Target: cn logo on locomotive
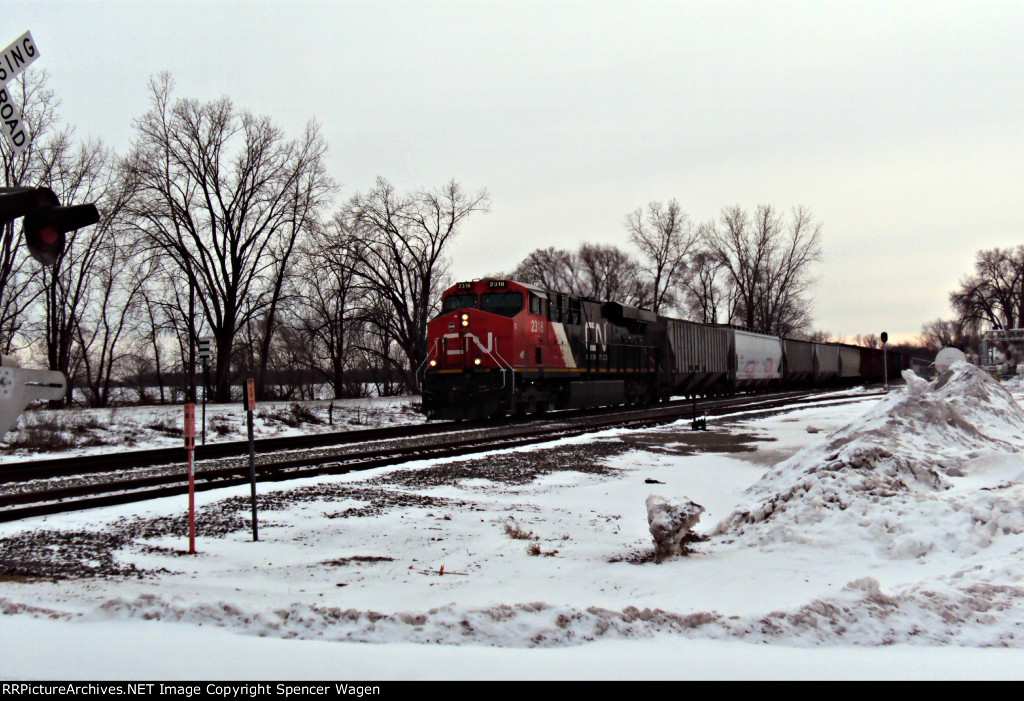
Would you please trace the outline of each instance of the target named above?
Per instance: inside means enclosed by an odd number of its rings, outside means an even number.
[[[477,336],[471,333],[465,333],[464,336],[467,339],[471,339],[482,353],[489,354],[493,352],[494,346],[493,332],[487,332],[486,337],[486,347]],[[464,353],[464,350],[460,348],[449,348],[447,352],[450,355],[460,355]],[[444,339],[451,339],[458,341],[459,337],[458,333],[444,334]]]
[[[585,325],[585,341],[590,347],[590,351],[596,351],[599,344],[601,352],[607,351],[607,325],[589,321]]]

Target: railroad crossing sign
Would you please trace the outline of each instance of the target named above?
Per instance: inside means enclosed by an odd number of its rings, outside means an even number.
[[[12,100],[8,87],[9,83],[20,74],[39,57],[39,52],[29,30],[24,34],[0,52],[0,118],[3,124],[3,133],[17,155],[22,154],[30,141],[30,136],[27,131],[19,108]]]

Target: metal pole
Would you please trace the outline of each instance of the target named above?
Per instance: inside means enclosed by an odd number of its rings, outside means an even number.
[[[887,360],[887,343],[883,343],[883,355],[884,377],[884,387],[885,391],[889,391],[888,381],[888,377],[887,373],[888,369]]]

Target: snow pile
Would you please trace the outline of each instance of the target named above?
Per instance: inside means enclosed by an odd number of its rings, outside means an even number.
[[[1024,444],[1024,413],[1009,393],[979,367],[959,362],[930,384],[906,372],[907,391],[887,398],[868,414],[776,466],[748,491],[749,499],[719,525],[715,532],[751,544],[796,542],[823,545],[864,541],[885,559],[910,559],[941,551],[969,556],[989,546],[1001,535],[1024,533],[1024,515],[1018,505],[1024,500],[1024,462],[1018,454]]]
[[[657,495],[650,495],[646,500],[649,529],[654,541],[657,560],[681,554],[684,540],[694,525],[699,521],[701,514],[705,511],[704,507],[687,499],[670,500]]]

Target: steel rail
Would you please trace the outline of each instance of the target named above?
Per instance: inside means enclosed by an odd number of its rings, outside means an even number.
[[[0,465],[0,484],[109,472],[118,470],[177,464],[184,460],[184,447],[127,451],[117,451],[102,454],[40,460],[11,462]],[[255,443],[255,452],[262,455],[287,451],[308,450],[391,440],[403,440],[443,434],[492,429],[498,426],[506,426],[537,420],[531,417],[525,420],[509,420],[500,424],[493,421],[419,424],[370,429],[257,439]],[[198,463],[213,460],[242,456],[248,453],[248,441],[232,441],[196,447],[194,459]],[[622,408],[613,407],[553,412],[545,415],[548,420],[571,420],[578,417],[596,416],[623,412]],[[709,405],[754,399],[755,397],[808,396],[807,390],[771,395],[747,395],[716,400],[701,400]],[[655,405],[637,407],[638,412],[654,408],[692,406],[692,400],[676,400]]]

